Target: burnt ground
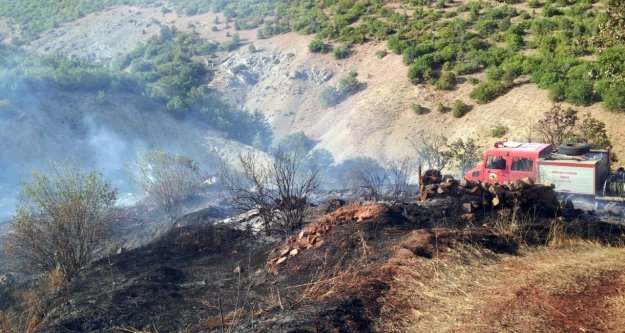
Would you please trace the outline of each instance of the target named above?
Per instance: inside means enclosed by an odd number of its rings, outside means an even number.
[[[199,223],[204,213],[188,214],[182,227],[174,228],[150,244],[98,260],[89,266],[81,276],[55,295],[44,307],[45,317],[40,332],[118,332],[139,330],[150,332],[219,332],[222,326],[228,331],[249,332],[360,332],[432,330],[432,326],[420,326],[397,319],[389,323],[392,318],[408,318],[426,305],[430,315],[447,305],[414,300],[445,289],[435,285],[418,296],[405,296],[406,289],[416,292],[445,274],[443,266],[462,267],[471,261],[456,258],[468,248],[487,254],[488,260],[478,264],[486,272],[502,270],[516,275],[514,268],[529,264],[523,261],[527,247],[546,243],[550,230],[543,225],[522,231],[529,236],[523,239],[491,222],[475,224],[460,219],[452,203],[441,200],[422,205],[415,203],[393,203],[366,205],[349,205],[308,225],[305,230],[323,230],[314,246],[295,248],[292,241],[300,239],[297,232],[289,239],[254,236],[223,224]],[[539,328],[582,327],[599,332],[602,325],[588,309],[600,309],[609,295],[618,296],[625,281],[621,278],[625,268],[603,274],[600,280],[581,277],[575,289],[547,293],[539,281],[521,285],[511,293],[510,277],[493,275],[492,284],[498,288],[494,293],[482,294],[483,287],[474,292],[482,300],[494,295],[511,294],[510,298],[491,300],[476,312],[484,322],[495,321],[504,329],[518,327],[516,321],[504,319],[515,315],[524,316],[535,311],[537,320],[550,321]],[[454,318],[461,323],[472,323],[473,319],[461,313]],[[465,326],[458,331],[483,331],[483,327]],[[474,287],[469,284],[462,288],[469,294]],[[545,303],[559,310],[544,311]],[[576,305],[572,310],[563,311],[561,306]],[[605,325],[614,325],[604,316]],[[289,254],[280,253],[288,246]],[[492,212],[501,217],[502,212]]]

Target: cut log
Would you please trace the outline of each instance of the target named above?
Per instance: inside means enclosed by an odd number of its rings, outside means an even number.
[[[282,258],[278,258],[275,263],[276,265],[280,265],[281,264],[287,260],[287,257],[280,257]]]

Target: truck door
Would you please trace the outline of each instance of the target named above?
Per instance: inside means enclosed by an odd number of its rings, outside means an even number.
[[[485,168],[485,173],[484,177],[485,181],[492,183],[502,183],[508,180],[509,176],[508,167],[509,162],[507,156],[499,156],[491,155],[487,157]]]

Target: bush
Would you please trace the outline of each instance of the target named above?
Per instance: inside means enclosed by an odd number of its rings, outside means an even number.
[[[161,207],[172,221],[176,218],[180,216],[183,210],[185,200],[199,189],[202,181],[198,166],[188,157],[181,155],[175,155],[160,151],[155,150],[140,156],[135,165],[137,176],[130,179],[141,187],[148,195],[148,198]]]
[[[471,108],[472,107],[459,100],[456,100],[453,105],[452,112],[453,117],[458,118],[459,118],[463,117],[466,113],[470,111]]]
[[[603,106],[609,110],[614,111],[618,111],[622,112],[625,111],[625,85],[621,84],[617,84],[607,89],[601,94],[603,101]]]
[[[491,136],[495,138],[500,138],[504,136],[509,130],[510,129],[506,126],[501,124],[497,124],[491,128]]]
[[[101,176],[95,171],[87,172],[71,164],[61,166],[53,164],[51,168],[51,175],[47,176],[35,170],[32,175],[33,179],[30,183],[22,182],[23,188],[16,211],[16,215],[11,225],[12,231],[6,239],[6,251],[21,260],[27,269],[39,272],[49,272],[58,268],[66,282],[76,277],[81,269],[96,257],[99,248],[111,229],[116,218],[115,207],[117,191],[112,185],[102,180]]]
[[[349,45],[341,45],[333,51],[333,55],[334,59],[342,59],[346,58],[350,55],[351,51],[350,50]]]
[[[506,88],[501,82],[492,80],[488,80],[477,86],[470,94],[470,97],[478,102],[482,104],[487,103],[495,99],[499,96],[506,92]]]
[[[555,83],[548,87],[548,96],[550,100],[557,102],[564,101],[565,97],[565,83],[563,82],[555,82]]]
[[[315,53],[326,53],[330,51],[330,46],[324,43],[321,39],[317,38],[312,40],[309,44],[308,48],[310,52]]]
[[[587,106],[593,103],[596,98],[593,89],[592,83],[587,80],[578,79],[569,81],[565,88],[565,97],[566,101],[578,105],[582,105]]]
[[[411,106],[411,108],[415,114],[420,115],[422,115],[426,113],[427,111],[428,110],[419,104],[417,103],[412,103]]]
[[[224,42],[220,43],[218,47],[220,51],[227,51],[227,52],[236,50],[240,45],[240,38],[239,34],[234,34],[231,38]]]
[[[336,105],[340,103],[341,99],[340,94],[336,88],[331,86],[328,86],[323,89],[320,96],[320,101],[322,106],[325,107],[331,107]]]
[[[388,51],[384,50],[378,50],[380,51],[376,51],[375,54],[379,59],[380,57],[380,59],[385,57],[388,53]]]
[[[436,111],[439,113],[444,113],[448,111],[448,108],[441,103],[439,103],[438,105],[437,103]]]
[[[343,95],[350,95],[356,93],[360,88],[361,84],[357,79],[358,73],[354,71],[350,71],[347,76],[340,79],[339,81],[338,92]]]
[[[456,75],[452,72],[446,71],[441,74],[441,77],[437,80],[435,85],[436,89],[443,90],[450,90],[454,88],[456,84]]]
[[[542,15],[546,17],[550,17],[554,16],[563,15],[563,13],[560,9],[547,5],[549,6],[545,6],[542,11]]]
[[[540,8],[538,7],[542,6],[541,2],[538,0],[529,0],[528,2],[528,6],[531,8]]]

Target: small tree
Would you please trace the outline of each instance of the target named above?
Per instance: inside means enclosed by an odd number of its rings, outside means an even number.
[[[66,281],[72,280],[86,264],[93,260],[116,219],[115,205],[117,192],[110,184],[102,180],[101,176],[94,171],[88,172],[82,170],[73,164],[60,165],[52,164],[49,177],[38,171],[32,171],[32,182],[23,182],[15,217],[11,225],[12,231],[7,238],[5,250],[19,259],[26,269],[38,272],[46,272],[58,269]]]
[[[353,186],[361,187],[365,189],[369,192],[369,198],[373,200],[379,199],[383,187],[387,182],[389,175],[389,171],[381,165],[375,160],[370,158],[358,158],[357,162],[347,174],[348,182]]]
[[[417,139],[408,139],[415,150],[419,159],[419,163],[426,163],[429,169],[435,169],[440,171],[448,165],[451,161],[453,156],[451,154],[448,148],[448,141],[446,137],[440,134],[426,135],[422,132],[418,132]]]
[[[608,149],[612,145],[607,133],[604,123],[594,118],[587,112],[583,117],[581,123],[576,124],[575,129],[569,132],[565,139],[566,141],[573,142],[582,142],[590,144],[594,149]],[[612,154],[613,162],[616,155]]]
[[[389,175],[389,182],[393,189],[395,195],[399,195],[403,192],[406,192],[408,189],[410,178],[412,175],[414,168],[414,161],[409,158],[405,158],[401,159],[393,159],[389,160],[385,163],[387,167]]]
[[[550,144],[555,147],[563,142],[565,138],[570,134],[574,127],[578,118],[577,115],[577,111],[570,108],[565,109],[558,105],[554,105],[550,111],[546,113],[543,119],[539,120],[536,129],[541,136],[543,141]]]
[[[241,210],[247,211],[256,209],[263,222],[266,235],[270,235],[273,229],[277,228],[286,233],[301,225],[310,195],[320,186],[318,171],[312,168],[303,168],[304,155],[299,150],[289,151],[279,148],[266,160],[259,155],[254,153],[238,156],[238,170],[231,168],[227,158],[222,159],[221,182],[224,190],[228,193],[236,207]]]
[[[461,139],[458,139],[450,144],[449,145],[449,154],[452,159],[454,164],[458,167],[461,177],[480,160],[480,150],[477,144],[474,139],[470,138],[465,140]]]
[[[454,103],[452,110],[452,116],[456,118],[460,118],[464,116],[465,114],[471,110],[471,106],[466,104],[460,100],[456,100]]]
[[[202,178],[198,167],[192,160],[185,156],[181,155],[173,155],[162,151],[154,150],[139,157],[135,165],[137,175],[130,177],[132,181],[141,186],[151,200],[156,204],[163,208],[167,215],[173,220],[180,216],[183,210],[185,200],[197,191],[202,182]]]
[[[600,36],[604,45],[607,46],[621,45],[625,44],[625,0],[607,0],[605,6],[605,15],[607,19],[600,25]]]

